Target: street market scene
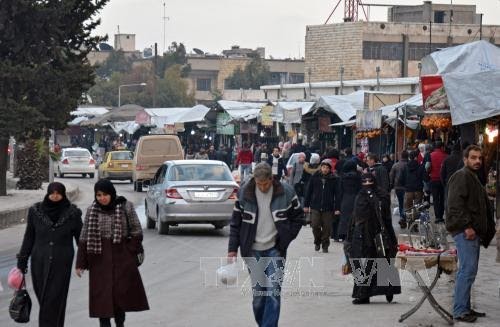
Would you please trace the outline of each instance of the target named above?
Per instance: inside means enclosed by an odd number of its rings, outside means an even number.
[[[304,326],[308,325],[437,326],[463,325],[494,326],[500,325],[500,192],[496,192],[500,177],[500,47],[494,13],[500,12],[500,2],[487,0],[439,1],[382,1],[340,0],[307,4],[294,0],[282,7],[259,0],[255,3],[224,0],[215,5],[196,0],[186,2],[123,0],[20,1],[8,0],[0,2],[0,26],[7,27],[0,37],[0,313],[0,326],[30,325],[43,327],[84,326]],[[213,24],[200,29],[201,22],[189,15],[203,15],[218,7]],[[283,27],[266,23],[247,33],[246,26],[256,26],[256,20],[283,19]],[[269,14],[256,11],[258,6],[269,6]],[[255,45],[253,50],[230,42]]]

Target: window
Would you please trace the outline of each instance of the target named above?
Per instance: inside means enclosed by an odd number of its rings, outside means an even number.
[[[222,165],[202,164],[184,164],[180,165],[172,166],[169,172],[169,181],[174,181],[232,181],[232,177],[231,173],[227,167]]]
[[[197,79],[197,90],[200,91],[211,91],[211,79],[207,78],[209,79]]]
[[[291,73],[290,75],[290,79],[289,83],[294,84],[300,83],[304,83],[304,74],[296,73]]]
[[[112,152],[111,155],[111,160],[132,160],[133,158],[133,154],[134,153],[126,151],[128,152]]]
[[[444,23],[444,19],[445,13],[444,11],[435,11],[434,14],[434,23]]]
[[[363,41],[363,59],[388,60],[401,60],[403,56],[403,46],[402,42],[381,42]]]

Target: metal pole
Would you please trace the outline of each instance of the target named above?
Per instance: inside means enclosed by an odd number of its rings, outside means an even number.
[[[395,127],[395,135],[394,150],[395,158],[397,161],[398,157],[398,149],[397,145],[398,137],[398,129],[399,113],[399,109],[397,106],[396,110],[397,114],[396,116]]]
[[[404,110],[404,129],[403,142],[403,146],[402,150],[405,150],[407,142],[406,141],[406,132],[407,124],[406,126],[407,114],[407,106],[405,103]]]
[[[121,86],[119,86],[118,99],[118,108],[120,108],[121,104]]]
[[[429,54],[432,53],[432,21],[430,21],[429,24]]]
[[[342,65],[340,68],[340,93],[342,96],[343,92],[343,82],[344,68]]]
[[[49,183],[52,183],[54,180],[54,164],[52,159],[50,155],[50,152],[54,152],[54,145],[55,133],[54,129],[50,129],[49,148]]]
[[[376,67],[376,71],[377,87],[377,91],[381,90],[380,89],[380,81],[379,79],[380,75],[379,77],[380,73],[380,67],[378,66]]]

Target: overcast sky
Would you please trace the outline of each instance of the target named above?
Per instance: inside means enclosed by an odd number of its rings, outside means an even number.
[[[136,47],[139,51],[158,42],[159,53],[163,50],[165,34],[167,45],[174,41],[184,43],[189,53],[194,48],[198,48],[206,52],[218,54],[236,44],[248,48],[255,48],[261,46],[266,48],[266,58],[270,55],[276,58],[298,58],[304,56],[305,25],[318,25],[323,24],[339,0],[163,0],[111,0],[100,14],[102,22],[95,34],[109,34],[109,42],[112,46],[119,26],[121,33],[136,34]],[[452,0],[454,4],[476,4],[478,13],[484,13],[483,24],[500,24],[497,18],[500,11],[500,0]],[[379,7],[371,7],[369,20],[374,21],[385,21],[387,16],[387,8]],[[364,3],[402,4],[415,5],[422,4],[422,0],[365,0]],[[343,0],[330,21],[341,22],[343,15]],[[163,3],[168,17],[164,34]],[[433,2],[450,4],[450,0],[440,0]]]

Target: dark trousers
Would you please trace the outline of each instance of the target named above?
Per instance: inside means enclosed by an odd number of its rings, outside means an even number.
[[[433,201],[435,216],[435,217],[437,221],[443,221],[445,202],[445,196],[444,187],[441,181],[431,181],[431,190]]]
[[[314,245],[322,245],[323,248],[327,248],[330,244],[330,238],[332,227],[333,216],[333,212],[329,211],[327,212],[323,212],[312,209],[311,212],[311,225],[313,233],[314,239]]]
[[[115,325],[118,327],[120,327],[124,326],[125,316],[125,312],[121,311],[122,310],[117,310],[115,313],[114,319],[115,321]],[[111,319],[109,318],[100,318],[99,317],[100,327],[111,327]]]
[[[395,193],[397,197],[398,201],[399,213],[399,215],[401,219],[405,219],[404,203],[405,191],[404,189],[395,189]]]

